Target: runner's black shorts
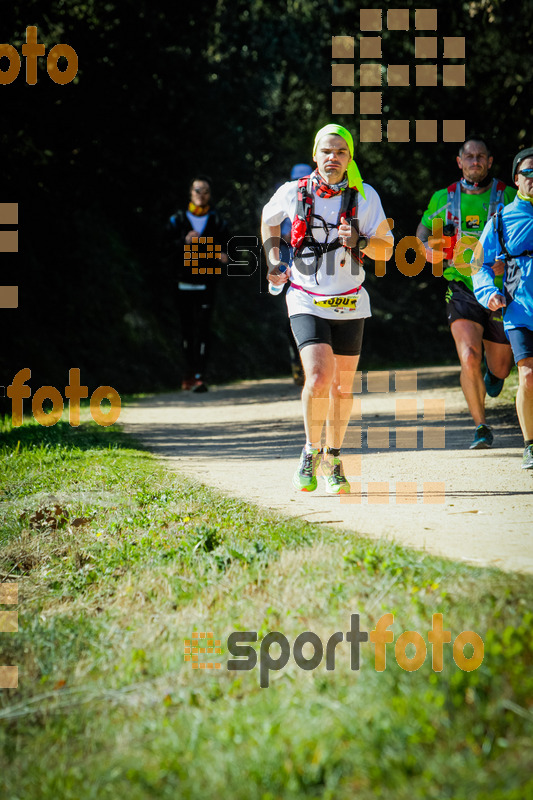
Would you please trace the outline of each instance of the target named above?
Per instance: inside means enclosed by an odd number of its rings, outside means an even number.
[[[492,312],[481,305],[466,285],[460,281],[450,280],[446,294],[446,307],[448,323],[450,327],[455,320],[464,319],[475,322],[481,325],[483,329],[483,339],[496,343],[509,344],[503,326],[502,308]]]
[[[364,323],[364,319],[339,320],[327,319],[310,314],[301,313],[290,317],[290,323],[299,352],[308,345],[325,343],[331,346],[335,355],[354,356],[359,355],[361,351]]]
[[[523,359],[533,357],[533,330],[523,327],[517,327],[519,328],[509,329],[507,333],[511,345],[515,363]]]

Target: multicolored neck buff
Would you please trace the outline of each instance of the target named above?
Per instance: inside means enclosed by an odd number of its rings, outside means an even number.
[[[315,156],[319,141],[323,136],[332,134],[341,136],[346,142],[348,146],[351,158],[347,168],[347,174],[348,186],[357,188],[364,199],[366,199],[363,187],[363,182],[357,165],[353,158],[354,154],[354,147],[353,138],[350,132],[342,126],[335,124],[328,124],[319,130],[315,137],[313,149],[313,156]]]
[[[492,178],[488,174],[485,178],[477,183],[470,181],[465,178],[461,178],[460,183],[465,189],[482,188],[487,187],[492,182]]]
[[[348,179],[346,178],[342,181],[336,184],[328,184],[316,169],[311,175],[312,185],[315,191],[318,196],[328,198],[340,194],[344,189],[348,187]]]
[[[196,216],[203,216],[207,214],[210,209],[210,205],[208,204],[204,206],[199,206],[190,201],[188,207],[189,212]]]

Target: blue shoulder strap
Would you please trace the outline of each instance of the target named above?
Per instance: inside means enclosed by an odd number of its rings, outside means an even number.
[[[517,254],[510,254],[506,246],[503,225],[503,219],[502,217],[503,205],[496,210],[493,216],[493,225],[498,237],[499,242],[502,253],[505,257],[505,261],[517,258],[533,255],[533,250],[525,250],[521,253]]]
[[[494,178],[492,181],[491,193],[489,202],[488,219],[490,219],[496,212],[500,206],[503,206],[504,196],[506,185],[500,180]]]

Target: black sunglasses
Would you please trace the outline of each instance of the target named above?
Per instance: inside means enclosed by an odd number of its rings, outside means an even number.
[[[530,168],[532,167],[521,170],[519,170],[517,174],[521,174],[529,178],[533,176],[533,168]]]

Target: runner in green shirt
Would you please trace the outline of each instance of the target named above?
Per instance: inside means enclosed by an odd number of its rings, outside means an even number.
[[[455,342],[461,366],[461,386],[476,428],[470,449],[489,448],[493,441],[492,428],[486,424],[485,409],[485,395],[496,397],[500,392],[513,364],[512,352],[504,331],[501,310],[492,313],[478,303],[473,292],[470,263],[475,245],[482,233],[487,221],[500,205],[505,205],[513,200],[516,190],[489,176],[493,160],[488,146],[482,137],[473,135],[462,144],[456,160],[463,177],[448,187],[434,193],[417,229],[416,235],[426,246],[427,260],[433,263],[443,256],[436,248],[442,249],[445,258],[443,275],[449,281],[446,296],[448,322]],[[503,264],[496,266],[501,284]],[[483,377],[481,368],[484,355],[487,368]],[[442,220],[440,236],[436,220]]]

